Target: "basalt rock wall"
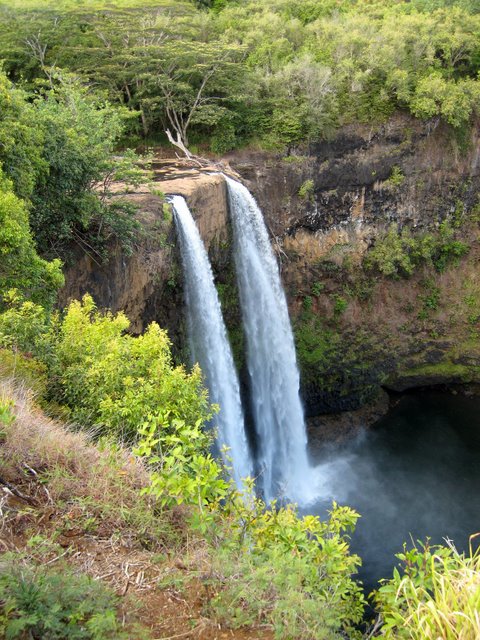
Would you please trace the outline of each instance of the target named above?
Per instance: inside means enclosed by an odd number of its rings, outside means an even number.
[[[260,203],[277,248],[297,340],[297,350],[302,372],[302,389],[310,415],[354,409],[375,400],[381,387],[402,390],[420,385],[471,383],[480,378],[480,354],[478,339],[480,311],[478,225],[480,209],[480,153],[478,125],[461,135],[434,122],[421,123],[407,116],[399,115],[378,127],[354,126],[342,130],[336,139],[287,156],[245,153],[231,157],[231,165],[239,172]],[[367,268],[369,250],[393,229],[406,235],[403,251],[411,254],[425,249],[427,242],[443,242],[447,251],[466,254],[437,260],[417,258],[411,273],[386,273],[389,260],[404,258],[392,254],[400,248],[385,245],[384,265]]]

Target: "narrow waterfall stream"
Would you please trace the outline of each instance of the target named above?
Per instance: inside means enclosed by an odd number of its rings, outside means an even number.
[[[314,498],[315,489],[312,485],[312,475],[307,456],[307,438],[302,407],[299,395],[299,380],[294,343],[285,295],[282,287],[278,268],[261,212],[249,190],[241,184],[225,176],[227,182],[235,246],[235,260],[244,328],[247,344],[247,359],[251,388],[252,412],[258,439],[258,460],[261,474],[257,484],[263,489],[264,498],[269,502],[275,498],[286,498],[301,503],[307,503]]]
[[[238,487],[242,487],[242,478],[253,477],[252,461],[246,436],[238,380],[216,289],[208,256],[195,223],[184,198],[179,195],[171,198],[179,237],[184,274],[188,329],[192,357],[194,362],[198,362],[204,375],[211,401],[220,405],[220,411],[215,420],[218,427],[217,445],[221,452],[224,446],[228,446],[227,464],[232,467],[232,475]]]

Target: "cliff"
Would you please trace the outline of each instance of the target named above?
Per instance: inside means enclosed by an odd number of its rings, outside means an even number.
[[[261,206],[277,252],[295,331],[302,378],[302,390],[309,415],[356,409],[377,399],[381,387],[398,390],[424,385],[480,382],[480,275],[479,271],[480,167],[479,126],[462,138],[443,127],[399,115],[378,127],[354,126],[343,129],[335,139],[288,155],[247,150],[233,153],[225,159],[250,188]],[[126,196],[138,205],[143,230],[134,253],[127,257],[114,245],[108,264],[98,265],[84,255],[69,269],[61,303],[90,291],[100,306],[125,310],[132,321],[132,330],[138,332],[153,318],[169,330],[180,358],[184,341],[181,275],[171,214],[163,207],[165,194],[178,193],[186,197],[209,251],[238,362],[242,368],[242,337],[231,257],[226,190],[222,177],[211,167],[201,171],[185,163],[159,160],[154,165],[156,187],[163,193],[155,195],[147,190]],[[410,273],[402,271],[403,252],[416,256]],[[401,267],[388,274],[390,263]],[[384,240],[390,230],[390,244]]]

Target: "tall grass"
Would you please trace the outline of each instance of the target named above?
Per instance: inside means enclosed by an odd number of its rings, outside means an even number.
[[[405,575],[401,576],[396,570],[393,578],[381,587],[377,594],[376,598],[382,612],[383,622],[381,633],[386,638],[399,639],[408,638],[414,640],[480,640],[480,548],[473,550],[474,539],[480,534],[471,537],[469,555],[461,554],[452,546],[431,548],[427,545],[420,549],[416,548],[399,556],[405,561]]]

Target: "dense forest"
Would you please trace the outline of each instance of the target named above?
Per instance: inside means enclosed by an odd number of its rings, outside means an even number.
[[[466,127],[478,104],[479,40],[480,21],[478,3],[417,0],[410,2],[341,1],[246,2],[213,2],[209,12],[205,3],[166,2],[68,3],[3,3],[0,54],[8,77],[35,92],[43,85],[57,85],[60,70],[76,74],[99,95],[136,113],[128,128],[128,133],[158,140],[167,126],[192,144],[207,144],[212,151],[221,153],[247,143],[271,147],[287,146],[330,137],[337,127],[351,121],[375,121],[385,118],[396,109],[406,109],[419,118],[441,118],[456,128]]]
[[[0,0],[0,484],[10,492],[0,508],[2,555],[0,566],[0,636],[7,638],[125,638],[184,637],[216,638],[217,629],[243,629],[241,637],[336,639],[347,638],[479,638],[480,556],[418,542],[398,555],[401,566],[374,594],[364,594],[354,575],[362,560],[350,551],[350,536],[360,515],[333,502],[328,519],[301,515],[294,505],[265,504],[250,481],[242,494],[230,480],[228,466],[211,454],[211,425],[219,408],[210,403],[200,369],[176,362],[168,334],[153,321],[140,336],[131,335],[127,315],[98,309],[90,295],[59,310],[56,297],[64,282],[64,268],[86,253],[98,266],[107,263],[112,242],[118,243],[126,256],[133,254],[144,232],[129,198],[111,197],[114,183],[151,189],[151,147],[166,149],[171,141],[195,156],[214,158],[241,148],[277,152],[288,159],[330,139],[345,125],[384,122],[394,114],[405,113],[433,128],[441,124],[462,151],[480,113],[480,6],[477,0],[111,0]],[[204,592],[202,606],[188,622],[201,634],[192,637],[183,629],[155,627],[150,610],[159,604],[147,602],[136,611],[121,581],[104,588],[101,576],[116,575],[116,568],[79,566],[80,551],[64,542],[71,529],[97,541],[105,539],[105,527],[113,549],[128,548],[148,555],[146,572],[155,572],[155,589],[178,589],[168,593]],[[468,251],[446,222],[437,235],[420,244],[392,228],[369,254],[370,266],[385,276],[410,276],[416,263],[434,262],[438,272]],[[308,182],[299,197],[309,200]]]

